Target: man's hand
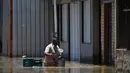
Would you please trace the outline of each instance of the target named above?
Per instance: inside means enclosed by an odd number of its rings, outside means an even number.
[[[54,54],[50,53],[45,53],[45,55],[52,56]]]
[[[61,56],[58,56],[58,58],[61,58]]]
[[[48,53],[48,55],[52,56],[53,54],[52,53]]]

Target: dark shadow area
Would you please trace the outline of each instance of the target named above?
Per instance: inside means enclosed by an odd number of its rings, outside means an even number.
[[[117,5],[117,46],[118,50],[120,48],[128,48],[129,51],[130,49],[130,44],[129,46],[130,42],[130,37],[129,39],[130,36],[130,32],[129,34],[130,28],[129,30],[130,26],[129,24],[130,24],[129,18],[130,20],[130,3],[129,5],[130,1],[128,0],[118,0]]]
[[[2,52],[2,28],[3,16],[3,0],[0,0],[0,56]]]

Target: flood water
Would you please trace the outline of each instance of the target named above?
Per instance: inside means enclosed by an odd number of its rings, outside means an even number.
[[[43,67],[45,66],[41,67],[23,67],[23,62],[22,58],[12,58],[4,57],[0,57],[0,73],[123,73],[125,72],[117,71],[119,72],[115,71],[115,69],[111,67],[101,66],[97,66],[89,65],[85,64],[87,65],[80,64],[82,65],[75,63],[67,63],[66,61],[66,67],[62,68],[58,67]]]

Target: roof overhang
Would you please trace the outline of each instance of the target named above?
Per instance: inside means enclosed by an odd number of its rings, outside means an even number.
[[[62,4],[69,3],[77,1],[86,1],[84,0],[57,0],[57,4]]]

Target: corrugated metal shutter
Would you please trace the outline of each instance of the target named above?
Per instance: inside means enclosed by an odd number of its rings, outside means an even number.
[[[83,13],[84,17],[83,15],[84,19],[83,22],[84,20],[83,27],[83,42],[85,43],[89,43],[90,45],[91,41],[91,33],[90,35],[91,30],[90,32],[91,28],[90,30],[91,24],[91,13],[90,4],[90,0],[86,1],[84,1],[84,8],[83,6],[84,10],[83,9],[84,13],[83,11],[84,15]]]
[[[3,49],[2,47],[2,52],[4,55],[8,55],[9,53],[8,54],[9,50],[9,0],[3,0],[3,28],[2,35],[3,33],[2,37],[2,41],[3,45],[2,43]]]
[[[81,7],[80,8],[81,4],[80,6],[81,2],[74,2],[76,3],[71,3],[70,6],[70,48],[71,56],[71,60],[78,61],[80,61],[80,27],[81,23],[80,21],[81,17],[80,19],[81,15],[81,9],[80,11]]]
[[[63,4],[62,7],[62,41],[67,42],[68,40],[68,4]]]
[[[54,14],[49,14],[49,11],[52,12],[52,2],[47,0],[14,0],[13,3],[13,56],[21,56],[25,54],[25,55],[34,57],[39,56],[43,56],[45,46],[47,45],[50,38],[49,38],[52,31],[52,23],[49,23],[49,21],[53,21],[52,15]]]

